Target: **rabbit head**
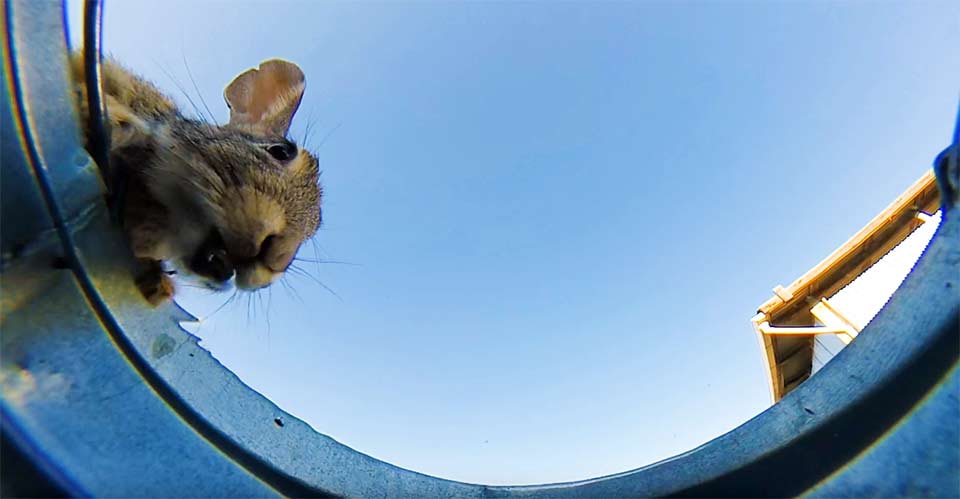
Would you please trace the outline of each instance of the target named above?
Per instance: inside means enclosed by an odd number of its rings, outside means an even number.
[[[180,266],[201,277],[213,288],[224,288],[234,275],[237,288],[248,290],[264,287],[280,277],[289,266],[302,243],[313,235],[321,222],[321,192],[317,158],[286,137],[293,116],[299,105],[304,89],[304,75],[295,64],[277,59],[264,62],[257,68],[242,73],[227,86],[223,94],[230,109],[230,119],[227,125],[214,125],[198,121],[179,119],[156,133],[156,164],[148,173],[152,192],[168,210],[174,231],[170,254],[180,260]]]

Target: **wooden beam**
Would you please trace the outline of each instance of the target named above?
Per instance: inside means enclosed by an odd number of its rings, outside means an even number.
[[[764,335],[779,336],[806,336],[822,334],[846,334],[847,330],[843,328],[824,326],[811,326],[807,327],[787,326],[785,327],[771,326],[767,323],[760,324],[760,330]]]
[[[839,339],[845,344],[849,344],[859,333],[863,328],[849,319],[843,314],[831,303],[826,298],[822,298],[815,306],[811,308],[811,312],[818,321],[828,327],[839,329],[843,329],[844,333],[838,334]]]

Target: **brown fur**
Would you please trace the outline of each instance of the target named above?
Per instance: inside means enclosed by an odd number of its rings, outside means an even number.
[[[206,277],[213,287],[223,287],[223,276],[206,275],[205,257],[236,271],[236,284],[243,289],[254,289],[268,285],[286,270],[301,244],[315,233],[321,221],[319,175],[317,157],[297,147],[284,137],[302,96],[304,76],[294,64],[276,59],[263,63],[258,70],[245,71],[229,85],[224,93],[232,115],[228,125],[217,125],[185,118],[169,98],[152,85],[108,58],[102,68],[111,137],[110,159],[115,168],[123,168],[129,175],[123,224],[132,249],[142,265],[136,281],[148,302],[156,306],[174,295],[173,283],[163,271],[161,261],[173,261],[182,270]],[[81,116],[86,123],[87,111],[81,54],[77,52],[71,59]],[[278,158],[269,148],[278,144],[286,145],[293,156]]]

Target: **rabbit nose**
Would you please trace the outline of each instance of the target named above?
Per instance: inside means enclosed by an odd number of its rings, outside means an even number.
[[[276,239],[276,235],[271,234],[264,238],[262,242],[260,243],[259,250],[257,254],[257,259],[262,261],[267,258],[270,250]]]
[[[257,236],[237,237],[229,238],[226,246],[226,255],[235,267],[250,264],[256,261],[262,261],[267,258],[275,243],[277,236],[264,231]]]

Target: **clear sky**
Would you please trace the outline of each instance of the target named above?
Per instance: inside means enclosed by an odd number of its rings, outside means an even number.
[[[228,115],[220,93],[233,76],[269,57],[297,61],[307,76],[307,91],[293,128],[321,157],[325,224],[316,238],[320,258],[358,264],[304,264],[304,269],[337,293],[333,295],[309,278],[289,276],[292,293],[281,286],[239,299],[202,321],[197,333],[214,356],[279,405],[346,445],[401,466],[451,479],[491,483],[531,483],[578,479],[632,469],[690,449],[735,427],[765,409],[770,401],[758,343],[748,321],[776,284],[788,284],[853,234],[922,174],[949,139],[956,114],[960,78],[960,2],[393,3],[107,2],[104,45],[117,58],[155,82],[190,109],[169,72],[196,101],[198,91],[220,121]],[[180,302],[205,318],[229,297],[185,290]],[[198,86],[195,91],[183,66],[186,60]],[[300,255],[315,258],[311,244]]]

